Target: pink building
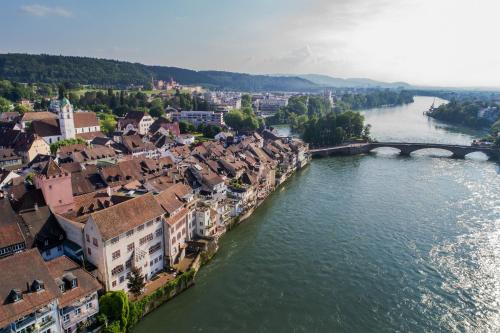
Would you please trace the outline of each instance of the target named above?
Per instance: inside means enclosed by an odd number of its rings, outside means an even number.
[[[53,159],[50,159],[41,173],[37,174],[34,179],[35,186],[42,191],[45,201],[54,213],[62,214],[70,211],[74,209],[74,204],[72,190],[71,176],[69,173],[62,171]]]

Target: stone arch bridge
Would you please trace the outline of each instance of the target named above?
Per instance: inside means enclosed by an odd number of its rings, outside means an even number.
[[[413,152],[424,149],[439,149],[448,151],[452,153],[451,157],[456,158],[465,158],[466,155],[476,152],[481,152],[488,156],[491,159],[495,160],[500,160],[500,149],[475,146],[428,143],[417,143],[395,142],[376,142],[372,143],[358,143],[332,147],[315,149],[311,149],[311,154],[314,156],[349,155],[368,153],[378,148],[383,148],[387,147],[396,149],[400,151],[400,155],[408,156]]]

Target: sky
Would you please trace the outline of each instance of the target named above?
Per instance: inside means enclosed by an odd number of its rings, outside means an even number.
[[[468,87],[500,87],[500,44],[498,40],[500,0],[245,0],[133,0],[56,0],[50,1],[0,0],[0,53],[37,53],[87,56],[202,70],[206,69],[268,74],[323,74],[338,77],[361,77],[393,82],[402,81],[418,85]]]

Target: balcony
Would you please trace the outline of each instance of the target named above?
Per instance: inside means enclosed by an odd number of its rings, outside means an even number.
[[[51,326],[54,324],[55,324],[55,319],[51,316],[46,319],[46,320],[41,323],[38,329],[40,331],[42,331]]]
[[[89,318],[97,314],[98,313],[96,304],[94,307],[87,309],[82,308],[81,312],[77,315],[70,315],[70,316],[69,320],[65,321],[63,321],[62,325],[64,329],[66,329],[75,325],[83,321],[85,321]]]
[[[15,324],[16,330],[19,330],[29,325],[34,324],[35,324],[36,320],[36,318],[35,314],[31,314],[25,318],[16,322]]]

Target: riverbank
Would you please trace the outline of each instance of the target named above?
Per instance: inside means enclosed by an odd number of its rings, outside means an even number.
[[[159,274],[158,278],[148,283],[145,288],[145,292],[136,298],[130,299],[130,306],[134,314],[134,323],[129,327],[131,328],[154,311],[166,303],[175,298],[196,284],[196,275],[203,266],[208,264],[216,255],[219,250],[219,243],[225,235],[233,230],[251,217],[256,210],[267,200],[269,196],[275,192],[295,174],[309,165],[311,159],[307,153],[306,159],[296,167],[281,175],[272,191],[267,192],[250,207],[239,216],[229,221],[225,227],[226,232],[212,240],[206,240],[204,248],[201,252],[197,253],[195,257],[189,259],[189,264],[185,266],[182,270],[176,265],[181,274],[172,279],[170,274]]]

